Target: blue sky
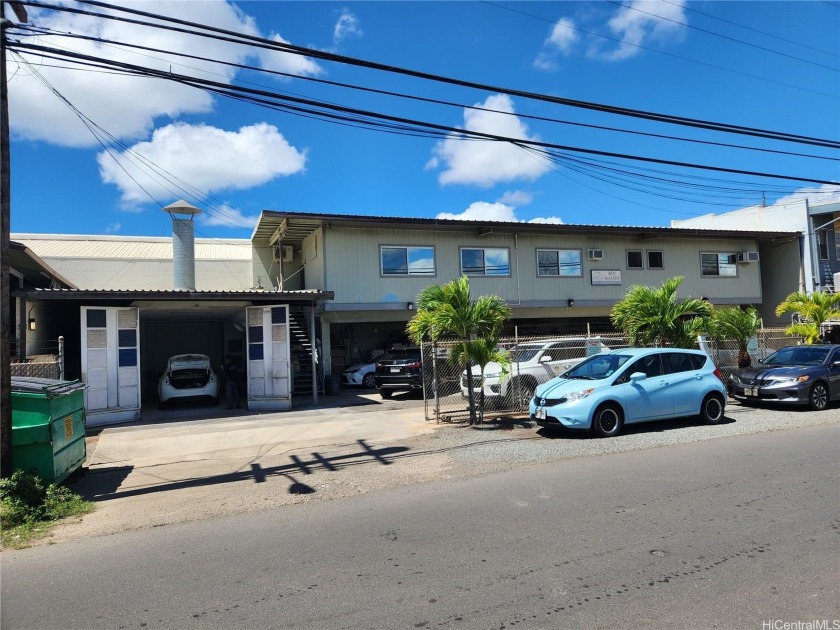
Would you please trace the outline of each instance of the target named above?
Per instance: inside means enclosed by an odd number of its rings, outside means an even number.
[[[511,143],[385,133],[258,107],[171,82],[81,69],[31,53],[9,59],[12,146],[12,232],[144,235],[169,235],[171,224],[160,208],[182,197],[204,210],[197,229],[200,236],[248,237],[260,210],[617,225],[668,225],[671,220],[728,210],[800,195],[822,200],[840,189],[829,185],[738,176],[568,153],[570,157],[599,161],[596,167],[566,160],[555,163]],[[840,2],[701,2],[624,0],[620,2],[143,2],[126,6],[341,55],[502,88],[840,141]],[[11,39],[269,90],[460,129],[602,151],[840,182],[840,155],[836,149],[692,129],[548,103],[493,91],[448,85],[355,66],[56,11],[29,8],[32,26],[199,55],[295,75],[284,77],[49,34],[11,31]],[[447,101],[452,105],[434,104],[327,85],[295,77],[325,80]],[[102,144],[44,81],[109,136]],[[808,157],[714,146],[684,139],[733,144],[804,154]],[[676,141],[596,129],[581,124],[676,136]],[[656,169],[661,182],[640,177],[639,168]],[[689,186],[700,183],[733,189],[723,192]],[[617,181],[615,168],[628,169]]]

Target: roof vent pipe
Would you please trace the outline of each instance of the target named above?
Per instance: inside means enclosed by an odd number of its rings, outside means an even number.
[[[195,291],[194,221],[194,216],[202,211],[183,200],[180,200],[162,209],[172,218],[174,281],[174,289]]]

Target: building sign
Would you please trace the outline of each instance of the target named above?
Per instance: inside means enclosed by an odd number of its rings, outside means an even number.
[[[598,285],[621,285],[621,274],[620,270],[591,270],[591,283],[593,286]]]

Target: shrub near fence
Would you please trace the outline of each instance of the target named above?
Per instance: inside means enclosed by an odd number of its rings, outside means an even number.
[[[466,421],[469,417],[468,399],[462,394],[461,384],[465,368],[454,365],[448,360],[449,352],[455,342],[439,341],[437,343],[425,342],[421,347],[424,370],[425,419],[430,420],[452,422]],[[508,337],[500,340],[500,346],[509,350],[519,345],[559,340],[565,341],[559,360],[582,359],[587,357],[588,348],[597,341],[613,350],[628,347],[627,339],[619,333],[607,333],[598,335],[582,336],[554,336]],[[532,370],[521,368],[525,363],[512,362],[507,379],[511,380],[509,396],[489,398],[485,400],[485,417],[494,417],[502,415],[519,415],[528,413],[527,396],[522,396],[525,377]],[[802,338],[785,335],[783,328],[768,328],[759,332],[756,345],[750,345],[750,355],[754,364],[783,347],[802,343]],[[708,340],[704,342],[704,349],[720,370],[725,384],[736,367],[738,344],[735,340]],[[473,379],[477,382],[481,375],[479,366],[473,366],[472,371]],[[549,362],[542,382],[557,374],[551,373]],[[479,409],[478,386],[476,386],[476,409]]]

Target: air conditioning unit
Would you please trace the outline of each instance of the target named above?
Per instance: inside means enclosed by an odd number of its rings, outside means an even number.
[[[294,253],[293,246],[285,245],[280,247],[282,259],[282,262],[289,263],[293,261],[294,257]]]
[[[743,252],[739,252],[737,256],[738,263],[742,263],[744,264],[751,263],[759,261],[759,253],[755,251],[747,251]]]
[[[591,260],[602,260],[604,256],[603,249],[588,249],[588,258]]]

